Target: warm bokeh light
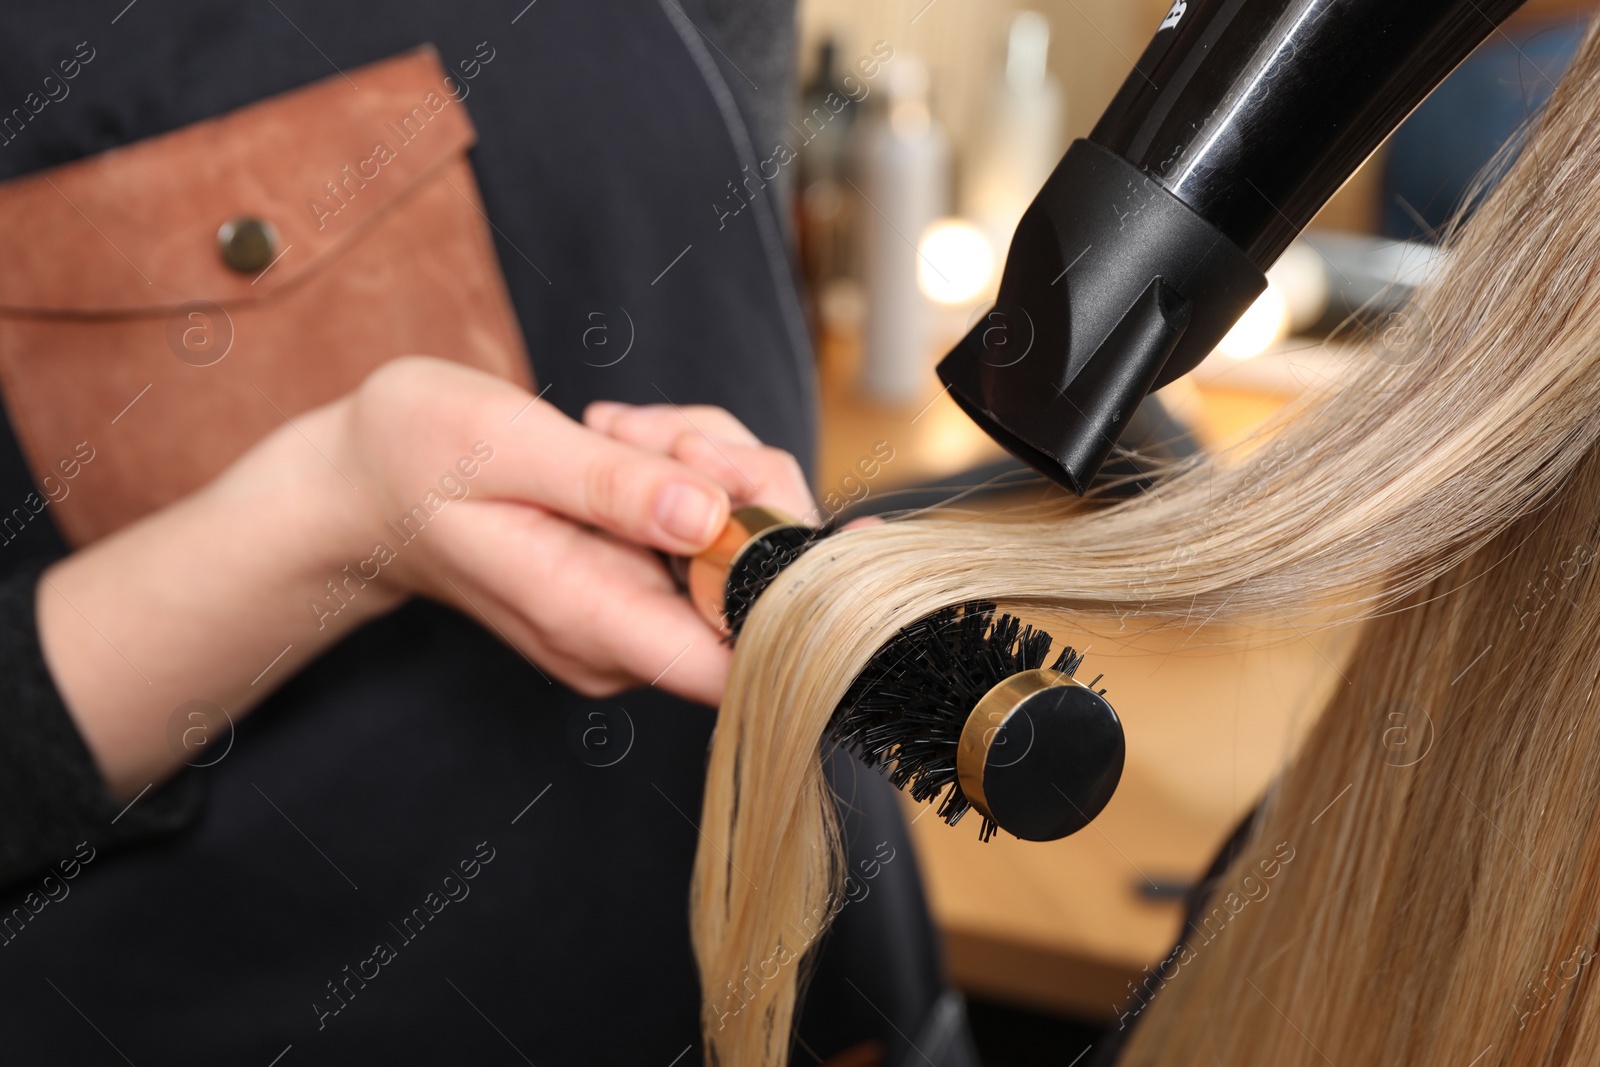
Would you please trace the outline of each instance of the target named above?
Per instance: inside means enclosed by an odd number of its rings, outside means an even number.
[[[1217,351],[1229,358],[1242,361],[1252,359],[1262,354],[1287,334],[1289,325],[1289,307],[1282,290],[1269,282],[1268,286],[1217,346]]]
[[[988,239],[978,227],[964,220],[949,218],[933,222],[924,232],[919,243],[917,272],[919,287],[928,298],[942,304],[959,305],[975,301],[985,293],[993,278],[995,269],[995,255]]]

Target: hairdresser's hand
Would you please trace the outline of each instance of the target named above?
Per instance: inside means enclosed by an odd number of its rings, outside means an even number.
[[[395,549],[392,563],[363,567],[394,587],[439,599],[486,623],[546,673],[589,695],[602,696],[650,683],[713,706],[721,697],[730,652],[680,593],[652,549],[689,556],[711,544],[727,520],[730,505],[725,476],[582,426],[516,386],[447,362],[411,357],[376,371],[351,400],[347,443],[356,482],[369,487],[376,504],[367,521]],[[426,532],[415,536],[405,525],[408,516]]]
[[[623,443],[671,457],[714,478],[736,505],[758,504],[776,508],[815,526],[820,516],[799,463],[791,454],[762,444],[759,438],[727,410],[713,406],[633,405],[604,401],[590,404],[583,414],[584,425]]]
[[[170,740],[174,716],[197,699],[220,705],[234,721],[332,644],[417,593],[437,598],[484,622],[551,676],[593,696],[650,683],[710,705],[719,702],[731,653],[681,596],[648,546],[686,555],[706,546],[725,522],[730,502],[717,477],[671,458],[585,428],[517,386],[447,362],[414,357],[387,364],[351,395],[298,417],[257,444],[210,485],[67,557],[46,571],[37,593],[38,637],[53,678],[113,793],[127,800],[179,768],[188,754]]]

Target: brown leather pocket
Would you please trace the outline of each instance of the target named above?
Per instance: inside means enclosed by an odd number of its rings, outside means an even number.
[[[376,366],[407,353],[427,353],[528,384],[528,363],[466,153],[476,136],[463,104],[451,97],[437,54],[429,46],[125,148],[0,185],[0,231],[9,239],[0,263],[0,388],[21,446],[58,526],[72,545],[84,545],[197,489],[283,421],[350,391]],[[237,249],[230,267],[219,246],[219,229],[232,220],[264,221],[277,236],[274,244]]]

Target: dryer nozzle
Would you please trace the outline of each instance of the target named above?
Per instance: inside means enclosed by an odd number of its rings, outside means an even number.
[[[1359,165],[1448,72],[1525,0],[1177,0],[1088,139],[1075,142],[1022,218],[1007,258],[997,304],[939,366],[939,374],[961,406],[994,438],[1032,466],[1076,493],[1086,490],[1144,395],[1197,366],[1266,285],[1263,273]]]
[[[1090,141],[1075,142],[1020,222],[1009,252],[997,302],[938,366],[938,373],[964,411],[1009,451],[1075,493],[1085,492],[1145,395],[1200,363],[1266,285],[1265,277],[1235,244],[1137,167]]]

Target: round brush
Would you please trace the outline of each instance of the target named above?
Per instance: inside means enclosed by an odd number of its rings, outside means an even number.
[[[870,658],[832,715],[826,732],[921,803],[943,795],[937,814],[952,826],[974,807],[983,818],[979,839],[987,841],[999,827],[1021,839],[1041,841],[1062,838],[1086,826],[1111,800],[1123,768],[1126,746],[1120,721],[1104,694],[1074,677],[1084,657],[1068,646],[1046,667],[1053,638],[984,601],[972,601],[934,613],[902,629]],[[814,529],[772,508],[737,508],[717,541],[694,559],[675,561],[674,571],[703,617],[734,639],[756,599],[786,567],[833,529]]]
[[[983,817],[979,838],[987,841],[999,827],[1024,840],[1061,839],[1085,826],[1110,802],[1126,759],[1122,723],[1103,693],[1075,678],[1084,656],[1067,646],[1047,668],[1052,636],[998,610],[993,602],[973,601],[935,613],[901,630],[872,657],[850,687],[830,721],[828,734],[857,753],[866,765],[885,768],[892,783],[923,803],[945,794],[936,814],[953,826],[972,807]]]

